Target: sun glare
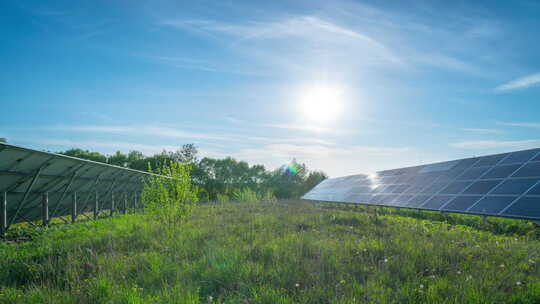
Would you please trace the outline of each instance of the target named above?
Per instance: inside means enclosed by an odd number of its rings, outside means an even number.
[[[342,97],[343,99],[342,92],[338,88],[327,86],[317,86],[304,89],[301,95],[300,102],[300,110],[305,118],[309,120],[321,122],[326,122],[337,119],[342,110],[343,102]]]

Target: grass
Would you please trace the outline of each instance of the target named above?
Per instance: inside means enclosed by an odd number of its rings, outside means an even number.
[[[69,225],[58,225],[40,233],[35,233],[31,242],[0,244],[0,303],[540,303],[540,244],[536,239],[534,225],[521,221],[468,216],[342,205],[289,202],[285,203],[257,203],[205,205],[196,209],[193,216],[170,239],[160,223],[149,222],[143,214],[133,214]]]

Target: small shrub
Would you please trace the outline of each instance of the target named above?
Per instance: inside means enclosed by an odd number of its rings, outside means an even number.
[[[229,197],[225,194],[217,194],[217,202],[220,203],[226,203],[230,201]]]
[[[151,217],[164,224],[170,230],[174,228],[190,215],[197,201],[198,201],[196,187],[192,184],[190,176],[190,167],[177,162],[172,162],[155,171],[156,175],[149,178],[145,182],[141,197],[146,210]]]
[[[262,196],[261,194],[260,200],[263,202],[273,203],[277,202],[277,199],[273,192],[269,190],[267,190]]]
[[[259,197],[256,192],[248,188],[246,188],[239,190],[235,190],[233,194],[233,199],[238,202],[245,202],[243,203],[252,202],[256,202],[260,201]]]

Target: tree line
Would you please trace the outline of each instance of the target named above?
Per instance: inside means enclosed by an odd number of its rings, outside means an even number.
[[[239,161],[230,157],[220,159],[205,157],[200,159],[195,144],[186,144],[176,151],[165,151],[146,157],[142,152],[132,151],[126,154],[119,151],[111,155],[106,155],[81,149],[70,149],[59,153],[64,155],[145,171],[153,171],[173,162],[188,165],[192,182],[198,189],[198,196],[200,201],[214,201],[222,197],[232,198],[240,191],[249,191],[262,195],[268,195],[269,193],[279,199],[297,198],[301,196],[327,177],[324,172],[316,170],[309,170],[306,165],[293,159],[290,163],[273,170],[266,169],[263,165],[251,165],[244,161]]]

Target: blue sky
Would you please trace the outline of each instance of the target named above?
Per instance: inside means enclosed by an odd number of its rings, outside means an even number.
[[[174,149],[185,143],[196,143],[203,156],[220,157],[229,156],[274,168],[296,157],[311,168],[323,170],[335,176],[540,146],[540,43],[540,3],[535,1],[388,1],[21,1],[4,0],[0,4],[0,100],[1,104],[0,137],[7,137],[12,144],[55,151],[76,147],[103,152],[139,150],[147,154]],[[331,93],[315,117],[310,114],[313,96],[321,93],[320,88],[330,88]]]

